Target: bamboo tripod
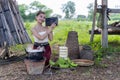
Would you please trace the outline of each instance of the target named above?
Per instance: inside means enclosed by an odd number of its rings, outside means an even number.
[[[32,42],[26,31],[25,26],[24,26],[22,18],[20,14],[17,2],[14,0],[0,0],[0,58],[3,54],[4,55],[3,58],[6,56],[8,57],[8,47],[13,46],[17,44],[19,44],[32,43]],[[6,43],[5,45],[3,44]]]

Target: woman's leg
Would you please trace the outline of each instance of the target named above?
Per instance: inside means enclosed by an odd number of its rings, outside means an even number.
[[[45,51],[44,51],[43,55],[46,59],[45,64],[45,66],[49,65],[49,61],[51,56],[51,49],[50,45],[45,45],[47,46],[44,46]],[[39,44],[35,42],[33,48],[33,49],[37,49],[38,46],[41,46]]]
[[[50,45],[49,45],[45,46],[44,58],[45,56],[46,59],[45,66],[49,65],[49,61],[51,56],[51,50]]]

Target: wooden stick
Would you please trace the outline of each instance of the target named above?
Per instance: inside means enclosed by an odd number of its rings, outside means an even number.
[[[90,42],[93,42],[94,36],[94,31],[95,27],[96,17],[97,5],[97,0],[95,0],[94,6],[94,10],[93,19],[92,28],[91,33]]]
[[[11,7],[14,14],[15,19],[17,26],[18,24],[19,32],[20,36],[22,40],[22,44],[23,43],[27,42],[25,35],[23,32],[24,31],[21,24],[18,14],[13,4],[12,0],[8,1],[10,2]]]
[[[19,11],[18,4],[15,2],[13,2],[13,4],[17,12],[18,16],[19,17],[17,17],[21,25],[22,26],[20,26],[27,40],[27,42],[32,43],[32,42],[27,32],[26,31],[26,30],[23,23],[24,23]]]

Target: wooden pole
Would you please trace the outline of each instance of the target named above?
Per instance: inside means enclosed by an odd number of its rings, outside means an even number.
[[[2,39],[4,36],[4,41],[7,41],[9,43],[6,45],[10,45],[14,44],[14,41],[9,29],[9,27],[6,21],[6,19],[3,13],[3,11],[0,3],[0,10],[1,14],[0,12],[0,18],[2,26],[3,30],[2,28],[3,32],[3,33],[2,37],[3,35]]]
[[[24,43],[26,42],[26,39],[24,35],[23,36],[23,31],[25,31],[21,29],[20,20],[19,20],[17,12],[13,4],[13,1],[11,0],[9,0],[9,4],[11,7],[11,9],[13,13],[15,25],[17,26],[17,28],[20,38],[23,44]]]
[[[102,0],[102,33],[101,31],[102,37],[102,45],[101,43],[102,47],[107,48],[108,46],[108,36],[107,23],[108,23],[107,16],[107,0]]]
[[[96,19],[97,6],[97,0],[95,0],[94,7],[93,20],[91,33],[90,42],[93,42],[94,36],[94,32]]]

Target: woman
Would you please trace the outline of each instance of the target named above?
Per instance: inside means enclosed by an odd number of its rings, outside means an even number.
[[[48,42],[49,42],[50,39],[50,42],[53,38],[53,29],[54,29],[56,25],[54,22],[50,27],[46,26],[48,27],[42,25],[45,21],[45,19],[46,17],[44,12],[40,11],[38,11],[36,15],[36,19],[37,23],[34,27],[33,29],[32,27],[32,32],[34,39],[35,43],[34,41],[34,46],[33,47],[34,49],[38,49],[40,47],[44,47],[44,54],[43,55],[46,59],[45,66],[48,66],[49,64],[49,62],[51,54],[51,50],[50,46]]]

